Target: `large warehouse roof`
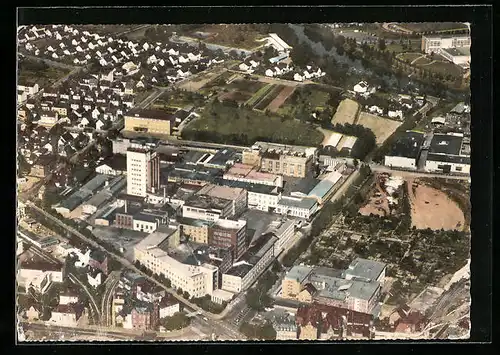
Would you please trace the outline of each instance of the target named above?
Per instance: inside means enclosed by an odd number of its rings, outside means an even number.
[[[463,136],[455,135],[439,134],[435,134],[432,139],[429,149],[429,153],[440,154],[455,155],[459,155],[462,146]]]
[[[417,158],[423,142],[424,141],[424,137],[422,133],[411,131],[407,131],[404,135],[400,136],[392,146],[387,156],[395,156],[411,158]]]

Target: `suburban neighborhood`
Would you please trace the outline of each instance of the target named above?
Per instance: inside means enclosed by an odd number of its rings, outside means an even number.
[[[470,329],[470,169],[471,165],[470,32],[466,23],[407,23],[116,25],[20,25],[17,30],[18,79],[17,84],[17,325],[19,341],[93,341],[148,340],[164,341],[297,340],[467,339]]]

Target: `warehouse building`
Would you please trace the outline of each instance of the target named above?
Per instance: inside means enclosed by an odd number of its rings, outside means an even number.
[[[424,136],[422,133],[411,131],[407,131],[404,135],[400,136],[390,149],[389,153],[385,156],[384,165],[391,167],[407,169],[417,169],[419,155],[424,141]]]
[[[275,258],[274,247],[278,239],[273,233],[268,233],[261,236],[252,244],[241,258],[239,262],[235,263],[229,270],[222,275],[222,289],[231,292],[238,293],[247,289],[253,284],[258,277],[269,265]]]
[[[463,134],[458,134],[434,134],[429,147],[427,157],[425,163],[425,170],[431,172],[454,173],[470,174],[470,157],[467,145],[464,144],[464,138]]]
[[[125,131],[136,132],[147,134],[152,134],[171,135],[173,127],[176,125],[176,120],[174,115],[169,114],[162,110],[140,109],[134,109],[125,115]]]

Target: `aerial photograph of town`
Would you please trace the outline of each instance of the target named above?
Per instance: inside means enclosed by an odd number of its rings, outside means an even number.
[[[266,23],[228,24],[18,25],[17,30],[17,133],[16,328],[18,342],[118,341],[301,341],[470,339],[470,246],[471,240],[470,165],[470,90],[471,40],[468,22],[393,22],[389,23]]]

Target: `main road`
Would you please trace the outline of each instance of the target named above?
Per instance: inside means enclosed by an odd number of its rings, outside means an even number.
[[[212,318],[206,321],[212,328],[216,334],[216,335],[230,339],[239,340],[245,339],[246,337],[236,329],[220,320],[220,316],[202,310],[196,305],[183,298],[176,293],[175,290],[167,288],[166,286],[137,268],[129,261],[122,256],[114,252],[108,250],[95,241],[85,236],[72,227],[67,225],[60,220],[44,210],[40,208],[30,201],[26,201],[26,205],[32,208],[42,214],[49,219],[66,230],[93,247],[106,253],[127,268],[143,276],[155,284],[161,287],[171,294],[180,302],[184,304],[188,311],[193,310],[199,310],[202,312],[202,316],[197,316],[203,319],[204,316]],[[97,305],[94,307],[99,311]]]
[[[388,173],[399,176],[404,177],[432,177],[445,179],[466,180],[471,180],[470,176],[466,175],[452,175],[441,173],[430,173],[419,171],[414,171],[400,170],[381,165],[376,164],[372,163],[373,164],[368,164],[373,172],[384,173]]]

